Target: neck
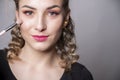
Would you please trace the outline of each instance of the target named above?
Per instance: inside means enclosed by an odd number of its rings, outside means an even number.
[[[33,65],[37,64],[46,65],[48,66],[49,64],[49,66],[53,64],[55,62],[52,62],[58,60],[58,58],[57,51],[54,49],[49,50],[51,51],[46,51],[42,52],[34,50],[27,48],[23,48],[21,51],[19,56],[21,60],[29,64]]]

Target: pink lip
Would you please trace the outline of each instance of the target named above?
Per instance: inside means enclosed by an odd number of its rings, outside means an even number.
[[[37,41],[40,42],[46,41],[48,37],[49,36],[40,35],[42,36],[36,35],[31,36]]]

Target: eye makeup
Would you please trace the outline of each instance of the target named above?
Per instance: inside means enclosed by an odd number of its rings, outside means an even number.
[[[47,14],[50,16],[56,16],[60,14],[61,13],[61,9],[57,8],[52,8],[54,9],[49,9],[47,10]]]
[[[24,13],[24,14],[28,16],[33,14],[33,11],[27,10],[22,12]]]
[[[55,16],[60,14],[60,12],[51,10],[48,11],[49,16]]]

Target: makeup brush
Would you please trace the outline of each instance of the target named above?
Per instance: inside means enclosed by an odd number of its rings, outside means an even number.
[[[2,35],[11,29],[18,24],[16,23],[11,24],[9,27],[8,27],[5,29],[1,31],[0,32],[0,37]]]

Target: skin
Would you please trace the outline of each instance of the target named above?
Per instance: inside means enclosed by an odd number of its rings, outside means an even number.
[[[61,33],[62,27],[63,18],[61,6],[61,0],[51,0],[53,1],[45,0],[38,0],[32,1],[34,0],[29,0],[25,1],[25,3],[21,2],[25,0],[21,0],[20,3],[20,7],[18,15],[18,19],[20,18],[22,20],[21,31],[22,35],[26,42],[24,47],[29,47],[36,50],[43,52],[44,51],[49,50],[50,47],[53,46],[58,39]],[[32,36],[34,35],[39,35],[39,36],[43,35],[48,36],[48,39],[46,41],[42,42],[38,42],[34,40]],[[50,8],[51,7],[55,5],[59,6],[57,7]],[[35,9],[30,9],[33,8]],[[35,44],[30,44],[33,43]],[[49,7],[50,9],[48,9]],[[32,8],[29,8],[30,7]]]
[[[57,54],[55,47],[55,45],[61,34],[63,26],[63,15],[62,13],[63,11],[61,7],[62,0],[20,0],[19,9],[16,13],[17,22],[21,24],[20,30],[22,36],[25,41],[25,45],[24,46],[21,50],[20,54],[18,57],[22,60],[14,60],[13,63],[8,62],[13,73],[18,80],[60,80],[60,79],[64,72],[64,69],[60,67],[59,63],[61,60]],[[37,41],[34,36],[33,38],[34,35],[41,36],[47,36],[47,38],[45,40],[41,41],[37,39]]]

